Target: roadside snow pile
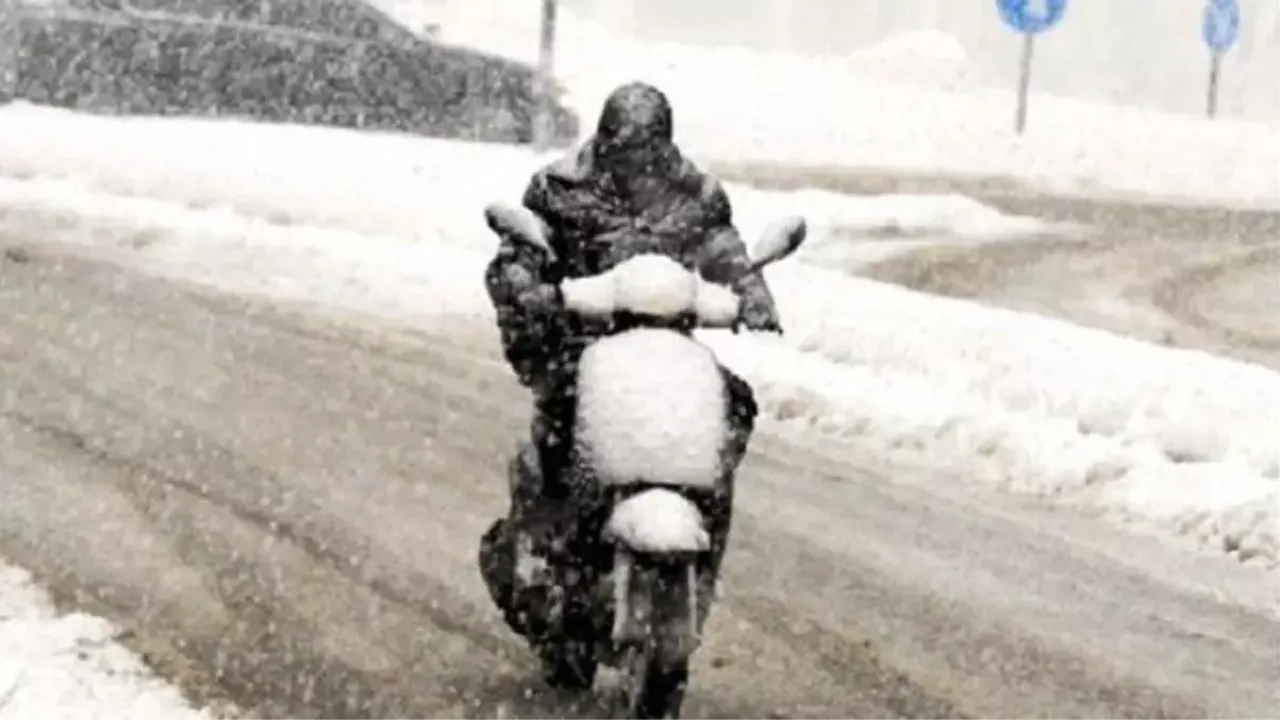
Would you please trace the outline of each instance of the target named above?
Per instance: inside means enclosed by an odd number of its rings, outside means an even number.
[[[971,87],[974,81],[970,60],[962,44],[954,38],[938,30],[920,30],[899,35],[853,53],[847,61],[852,71],[891,82],[945,90],[959,90]]]
[[[1122,192],[1204,199],[1250,205],[1280,207],[1280,129],[1274,125],[1222,119],[1212,121],[1034,93],[1026,135],[1013,134],[1014,93],[1008,89],[968,89],[967,63],[959,41],[932,30],[893,38],[852,57],[788,55],[735,48],[709,48],[671,43],[641,43],[611,34],[602,27],[562,9],[558,27],[556,72],[588,128],[607,92],[621,82],[640,78],[663,87],[676,106],[676,130],[684,146],[698,156],[727,163],[764,162],[795,166],[846,167],[972,175],[1014,177],[1062,192]],[[483,3],[442,21],[445,40],[531,61],[537,56],[537,7],[500,15]]]
[[[16,102],[0,111],[0,172],[13,177],[38,176],[64,178],[117,194],[145,196],[198,207],[216,206],[281,223],[294,223],[436,241],[443,239],[466,244],[491,242],[480,221],[483,204],[497,198],[518,199],[531,173],[547,159],[511,146],[470,144],[377,133],[360,133],[326,128],[251,124],[217,120],[97,117]],[[816,240],[835,228],[905,234],[947,233],[970,237],[1008,237],[1049,228],[1038,220],[1009,215],[960,195],[912,195],[851,198],[824,191],[766,192],[730,185],[737,221],[746,228],[761,228],[780,214],[801,213],[810,219]]]
[[[323,127],[253,124],[232,121],[97,117],[19,102],[0,109],[0,172],[12,177],[39,176],[64,178],[118,194],[141,195],[199,207],[213,205],[278,222],[342,227],[356,231],[436,238],[442,222],[458,224],[456,207],[475,207],[478,197],[517,197],[539,160],[520,148],[426,140],[392,134],[346,132]],[[479,214],[463,225],[474,232]]]
[[[1031,314],[995,309],[814,269],[791,266],[769,271],[789,328],[782,341],[728,337],[708,338],[724,359],[768,386],[762,394],[768,413],[786,423],[917,456],[948,469],[1014,490],[1056,497],[1063,503],[1105,508],[1137,523],[1152,524],[1221,549],[1273,565],[1280,561],[1280,373],[1194,351],[1173,350]]]
[[[34,718],[45,720],[86,720],[119,718],[169,720],[179,718],[210,718],[209,714],[193,710],[176,688],[156,678],[136,656],[115,641],[116,631],[104,619],[77,613],[58,616],[47,594],[33,584],[28,573],[0,562],[0,720],[20,720]]]
[[[970,477],[1128,516],[1270,564],[1280,561],[1280,376],[1262,368],[1194,352],[1166,349],[1044,318],[936,297],[791,263],[769,270],[789,331],[782,339],[708,334],[718,353],[757,384],[767,414],[794,427],[838,434],[878,452],[901,452],[945,467],[948,476]],[[416,322],[425,312],[491,317],[479,279],[492,242],[479,219],[481,205],[496,197],[514,198],[534,160],[502,147],[489,153],[481,147],[340,132],[245,126],[228,123],[83,118],[75,134],[71,115],[41,111],[27,136],[36,145],[0,140],[0,166],[39,175],[43,163],[66,181],[0,182],[7,223],[20,223],[23,213],[68,214],[94,219],[79,230],[50,220],[50,240],[110,246],[149,268],[234,290],[336,304]],[[780,212],[842,213],[835,196],[800,193],[787,198],[734,190],[734,199],[749,238]],[[841,221],[912,221],[911,200],[861,198]],[[936,208],[917,198],[921,224],[964,226],[978,206],[949,201]],[[18,133],[23,112],[0,114],[0,138]],[[144,245],[127,241],[139,227],[158,229]],[[120,197],[145,192],[170,203]],[[38,131],[59,124],[62,140]],[[297,228],[263,220],[284,216]]]

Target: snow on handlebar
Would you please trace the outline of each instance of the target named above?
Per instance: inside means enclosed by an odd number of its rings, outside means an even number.
[[[728,287],[707,281],[665,255],[647,254],[632,258],[599,275],[563,281],[560,291],[569,310],[585,315],[605,316],[617,312],[628,312],[658,317],[671,317],[694,312],[703,327],[730,327],[738,320],[742,299]],[[546,224],[526,208],[499,203],[486,206],[484,213],[487,224],[498,235],[540,250],[550,259],[554,257]],[[776,221],[766,229],[752,250],[749,264],[742,276],[761,271],[763,267],[789,256],[803,243],[807,234],[807,225],[802,217],[792,216]]]
[[[732,326],[739,316],[741,301],[737,293],[725,286],[709,282],[665,255],[644,254],[629,259],[598,275],[566,280],[559,285],[566,309],[584,315],[607,316],[621,311],[661,318],[690,314],[696,315],[700,326],[712,328],[726,328]]]

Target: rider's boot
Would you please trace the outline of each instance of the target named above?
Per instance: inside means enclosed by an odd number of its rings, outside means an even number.
[[[537,450],[531,442],[526,441],[521,443],[508,468],[508,481],[511,505],[507,516],[495,520],[481,539],[479,558],[480,571],[491,596],[507,623],[517,634],[528,636],[528,619],[517,605],[516,599],[517,582],[533,578],[517,578],[517,571],[522,570],[529,574],[529,569],[517,567],[517,553],[518,531],[522,514],[520,510],[526,499],[536,495],[541,485],[541,470]]]
[[[492,597],[512,629],[523,636],[538,632],[538,613],[528,609],[543,604],[538,600],[550,587],[552,577],[544,559],[547,543],[552,542],[560,503],[545,479],[547,471],[557,478],[563,460],[554,448],[548,449],[547,432],[540,420],[535,420],[531,438],[521,442],[508,467],[509,510],[506,516],[494,521],[482,538],[479,556],[481,573]]]

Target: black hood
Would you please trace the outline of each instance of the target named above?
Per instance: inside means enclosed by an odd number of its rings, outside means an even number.
[[[644,83],[634,82],[617,87],[606,99],[598,121],[595,137],[595,157],[605,169],[630,173],[650,174],[670,155],[673,148],[673,122],[671,105],[665,94],[655,87]]]

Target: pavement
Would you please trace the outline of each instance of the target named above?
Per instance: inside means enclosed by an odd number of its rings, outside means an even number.
[[[542,690],[531,657],[490,606],[474,564],[478,535],[505,507],[505,460],[527,418],[527,398],[498,357],[495,332],[470,320],[426,319],[414,326],[241,297],[143,275],[121,263],[52,242],[58,226],[0,240],[0,395],[0,554],[33,571],[63,605],[102,614],[126,627],[126,641],[198,703],[222,702],[254,717],[598,717],[607,711],[604,690],[579,699]],[[739,501],[719,604],[695,663],[687,717],[1280,717],[1280,625],[1270,575],[1122,532],[1102,522],[868,455],[838,444],[766,428],[758,433],[739,480]]]
[[[970,298],[989,304],[1043,314],[1169,346],[1198,349],[1280,370],[1280,214],[1248,212],[1229,214],[1216,225],[1203,216],[1176,217],[1153,228],[1144,224],[1137,209],[1088,219],[1079,237],[1014,240],[964,248],[939,245],[859,269],[859,273],[929,292]],[[1071,222],[1074,215],[1052,202],[1041,202],[1025,210],[1036,217]]]
[[[1008,213],[1038,218],[1057,226],[1047,233],[988,242],[953,242],[946,238],[922,238],[914,247],[889,233],[873,237],[855,229],[843,233],[851,248],[861,246],[862,252],[851,252],[842,264],[830,251],[821,257],[823,265],[838,264],[848,273],[900,284],[921,291],[976,300],[991,305],[1040,314],[1173,347],[1202,350],[1280,370],[1280,212],[1264,209],[1208,206],[1157,198],[1049,194],[1010,179],[843,171],[835,168],[782,168],[759,165],[722,166],[724,176],[768,188],[819,187],[852,194],[915,193],[961,193]],[[865,247],[885,240],[899,245],[886,259],[867,262]]]

